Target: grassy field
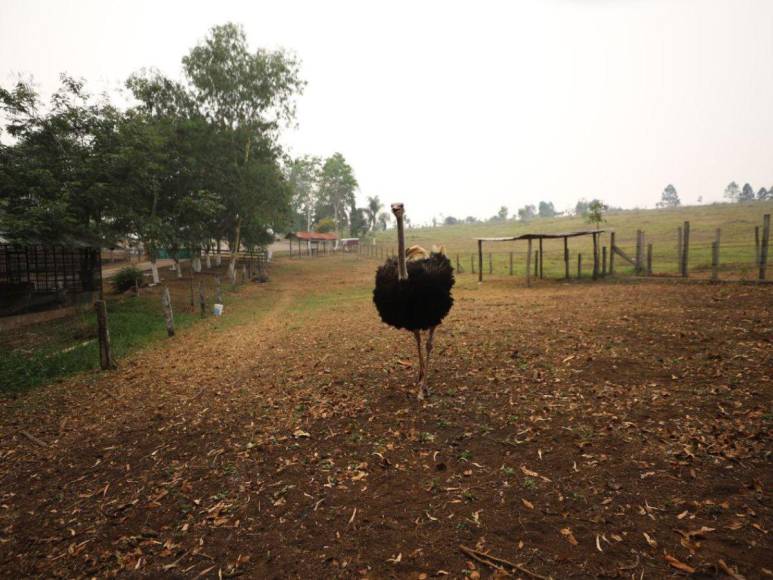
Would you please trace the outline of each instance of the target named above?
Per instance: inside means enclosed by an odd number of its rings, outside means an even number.
[[[711,265],[711,245],[718,227],[721,231],[720,270],[735,277],[750,278],[754,276],[755,265],[754,227],[762,224],[763,214],[773,213],[773,202],[760,202],[690,206],[671,209],[631,210],[610,213],[601,229],[616,231],[616,244],[630,255],[634,254],[636,231],[641,228],[645,233],[645,243],[653,243],[653,273],[677,274],[677,229],[685,221],[690,221],[690,271],[695,272],[707,272]],[[462,265],[469,273],[470,255],[477,251],[474,238],[517,235],[540,232],[551,233],[575,231],[592,228],[580,217],[559,217],[548,219],[536,218],[527,223],[520,222],[464,224],[434,228],[408,229],[407,243],[429,247],[433,244],[442,243],[452,257],[459,253]],[[493,253],[495,273],[504,274],[509,270],[509,252],[515,252],[515,274],[522,274],[525,266],[526,242],[485,243],[484,253]],[[563,275],[563,240],[544,241],[545,275],[551,277]],[[570,261],[573,275],[576,274],[577,252],[582,253],[586,272],[590,272],[592,242],[590,238],[570,239]],[[395,244],[394,230],[377,234],[377,242],[391,248]],[[618,258],[615,268],[622,273],[633,272],[631,268]],[[609,238],[606,233],[602,238],[602,244],[609,246]]]

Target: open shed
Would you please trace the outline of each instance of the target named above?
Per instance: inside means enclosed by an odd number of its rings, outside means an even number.
[[[338,238],[337,234],[333,232],[324,233],[316,232],[299,231],[289,233],[285,236],[289,243],[289,247],[290,255],[293,256],[293,242],[297,240],[298,256],[319,254],[320,252],[324,254],[328,252],[328,243],[330,243],[333,250]],[[307,249],[304,253],[304,245]]]
[[[527,255],[526,274],[527,284],[531,283],[531,272],[532,244],[535,239],[539,244],[538,262],[536,266],[538,277],[542,279],[543,269],[543,239],[563,239],[564,249],[565,277],[570,278],[568,240],[575,237],[588,236],[593,236],[593,280],[597,279],[599,272],[599,236],[607,230],[581,230],[572,232],[556,233],[530,233],[517,236],[495,237],[475,238],[478,244],[478,275],[479,282],[483,282],[483,242],[505,242],[525,240],[528,244]]]

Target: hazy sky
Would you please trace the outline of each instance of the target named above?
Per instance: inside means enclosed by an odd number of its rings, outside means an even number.
[[[244,24],[251,45],[293,50],[300,58],[308,88],[298,102],[298,126],[282,139],[294,154],[328,155],[339,150],[352,164],[364,195],[378,195],[386,202],[403,201],[414,222],[427,221],[434,215],[490,216],[503,204],[511,209],[546,198],[562,210],[580,198],[597,196],[616,206],[653,206],[666,184],[674,183],[684,203],[719,200],[728,181],[750,182],[756,189],[773,186],[773,0],[530,0],[491,2],[310,2],[80,1],[0,0],[0,82],[7,86],[20,74],[31,75],[44,93],[56,88],[60,71],[86,78],[92,90],[118,89],[129,73],[151,66],[179,79],[181,58],[213,25],[233,21]]]

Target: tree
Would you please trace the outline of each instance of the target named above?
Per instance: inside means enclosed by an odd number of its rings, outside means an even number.
[[[383,205],[378,196],[376,196],[367,198],[367,206],[365,209],[368,221],[370,231],[375,230],[379,213],[383,207]]]
[[[243,27],[230,23],[213,27],[204,41],[194,48],[183,59],[183,67],[196,103],[204,116],[229,138],[220,144],[225,148],[229,162],[221,171],[228,186],[223,188],[231,238],[231,262],[229,267],[231,276],[235,276],[236,253],[241,245],[242,226],[261,227],[274,214],[286,214],[288,209],[272,206],[265,198],[271,191],[261,187],[277,180],[271,179],[258,184],[255,177],[277,177],[272,167],[259,167],[276,164],[279,150],[274,146],[280,124],[292,122],[295,114],[294,97],[302,92],[305,83],[300,79],[298,61],[286,52],[261,49],[250,52]]]
[[[738,197],[738,201],[740,202],[753,201],[755,198],[755,194],[752,187],[748,182],[743,187],[742,191]]]
[[[553,203],[551,202],[540,201],[538,213],[540,218],[548,218],[553,217],[557,214]]]
[[[605,213],[608,209],[608,206],[598,199],[593,199],[589,204],[585,214],[585,218],[588,223],[595,224],[598,230],[601,223],[605,221]]]
[[[471,216],[467,216],[464,220],[464,222],[468,224],[472,224],[479,223],[479,221],[477,217]]]
[[[331,217],[322,218],[315,226],[314,230],[319,233],[327,233],[332,232],[336,230],[336,226],[334,221]]]
[[[681,204],[677,191],[673,185],[669,184],[664,190],[661,195],[661,200],[655,205],[660,208],[677,207]]]
[[[444,225],[455,225],[459,223],[458,219],[452,216],[447,216],[444,220]]]
[[[48,109],[44,111],[38,96],[30,85],[20,82],[10,90],[0,88],[0,109],[7,120],[5,129],[14,141],[8,145],[0,143],[0,203],[3,208],[0,227],[6,238],[19,242],[44,241],[55,243],[85,242],[99,244],[112,243],[119,234],[119,222],[112,206],[120,192],[111,176],[111,168],[117,152],[117,127],[121,114],[105,100],[95,102],[85,90],[83,82],[62,74],[60,87],[51,98]]]
[[[526,222],[530,220],[535,216],[536,210],[535,205],[525,205],[524,207],[519,209],[517,213],[518,213],[518,217],[520,221]]]
[[[740,193],[739,187],[736,182],[732,181],[725,189],[724,196],[728,199],[733,202],[739,201],[739,197]]]
[[[496,215],[497,219],[501,221],[506,221],[508,217],[508,208],[505,206],[501,206]]]
[[[583,216],[587,213],[589,204],[589,202],[584,198],[577,201],[576,206],[575,204],[574,214],[578,216]]]
[[[767,190],[763,187],[758,191],[757,195],[757,199],[761,201],[767,200],[771,198],[772,193],[771,190]]]
[[[318,184],[321,164],[321,160],[317,157],[307,155],[290,161],[288,180],[292,195],[292,205],[294,210],[302,220],[303,225],[299,229],[311,230],[315,217],[314,213],[318,198]]]
[[[392,217],[390,213],[386,212],[381,212],[378,217],[378,226],[382,231],[386,231],[389,226],[391,222]]]
[[[320,174],[319,193],[318,214],[323,217],[332,216],[335,223],[337,231],[341,231],[343,226],[348,223],[346,212],[347,208],[354,207],[355,201],[355,191],[358,185],[351,167],[341,153],[335,153],[325,161]]]
[[[369,230],[369,226],[367,214],[367,210],[364,208],[358,208],[352,205],[349,212],[350,233],[352,237],[361,237]]]

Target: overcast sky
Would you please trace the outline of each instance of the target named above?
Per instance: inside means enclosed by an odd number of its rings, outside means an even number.
[[[292,50],[300,57],[308,87],[298,102],[298,128],[288,131],[282,140],[294,154],[328,155],[339,150],[353,166],[362,195],[379,195],[384,202],[403,201],[415,224],[442,215],[489,217],[503,204],[512,209],[544,199],[565,210],[579,198],[597,196],[614,205],[652,207],[667,184],[674,183],[684,203],[721,200],[724,187],[732,180],[759,188],[773,186],[773,0],[526,0],[506,2],[310,2],[144,1],[68,1],[0,0],[0,82],[7,86],[20,75],[31,76],[44,94],[56,88],[60,71],[85,78],[93,91],[118,89],[129,73],[152,66],[179,79],[181,58],[213,25],[231,21],[244,24],[251,45]]]

